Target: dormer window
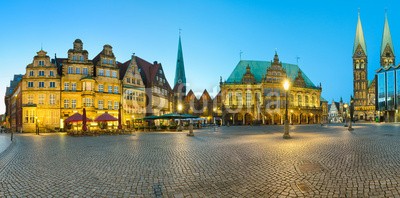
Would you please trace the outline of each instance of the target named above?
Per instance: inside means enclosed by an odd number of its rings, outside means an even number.
[[[109,64],[113,64],[113,60],[109,60]]]
[[[29,76],[34,76],[34,71],[30,71],[29,74]]]
[[[38,62],[39,67],[40,66],[44,66],[44,62],[45,61],[41,60],[39,61]]]
[[[107,64],[107,59],[103,59],[102,63],[105,64]]]
[[[74,55],[72,59],[74,61],[78,60],[77,59],[77,56]]]
[[[84,57],[82,56],[80,56],[80,62],[83,62],[84,61]]]

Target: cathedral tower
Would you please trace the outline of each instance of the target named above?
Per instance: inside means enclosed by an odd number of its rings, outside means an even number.
[[[382,67],[392,66],[395,62],[394,50],[392,40],[389,26],[386,12],[385,14],[385,17],[383,34],[382,39],[380,57],[380,63]]]
[[[368,100],[368,89],[367,56],[367,51],[360,17],[360,13],[358,13],[358,19],[355,38],[353,49],[353,84],[354,104],[355,110],[354,117],[360,119],[365,119],[367,116],[364,108],[367,104]]]
[[[183,57],[183,53],[180,33],[179,35],[178,52],[177,56],[176,69],[175,75],[173,92],[174,94],[174,108],[175,112],[185,112],[185,110],[183,109],[179,109],[179,105],[183,106],[183,100],[186,96],[186,81],[184,63]]]

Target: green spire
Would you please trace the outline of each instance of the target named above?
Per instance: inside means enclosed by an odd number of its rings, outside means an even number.
[[[382,40],[381,49],[381,56],[383,56],[384,50],[388,44],[393,53],[394,55],[394,50],[392,40],[389,26],[386,11],[385,13],[385,17],[384,28]]]
[[[174,82],[174,86],[175,86],[180,83],[186,84],[185,70],[184,65],[183,55],[181,41],[181,36],[179,35],[178,53],[177,56],[176,70]]]
[[[356,31],[355,41],[354,42],[353,53],[354,55],[356,51],[359,45],[360,45],[363,50],[366,56],[367,54],[366,45],[365,43],[363,31],[360,16],[360,12],[358,12],[358,21]]]

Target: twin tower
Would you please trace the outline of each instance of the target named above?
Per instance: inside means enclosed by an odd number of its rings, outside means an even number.
[[[360,17],[360,13],[358,13],[358,19],[355,38],[353,49],[353,90],[354,98],[353,102],[354,106],[354,115],[355,119],[364,120],[373,120],[375,116],[375,98],[376,91],[375,84],[376,84],[375,80],[369,81],[368,78],[368,71],[367,67],[368,63],[368,55],[363,31]],[[395,62],[395,58],[393,45],[388,21],[387,14],[385,13],[383,34],[380,52],[380,63],[381,67],[385,67],[392,66]]]

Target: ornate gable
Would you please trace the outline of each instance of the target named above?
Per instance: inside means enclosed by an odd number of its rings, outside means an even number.
[[[251,72],[251,69],[249,65],[247,65],[246,69],[246,73],[244,74],[242,79],[242,83],[247,84],[255,84],[256,82],[256,80],[254,76]]]

